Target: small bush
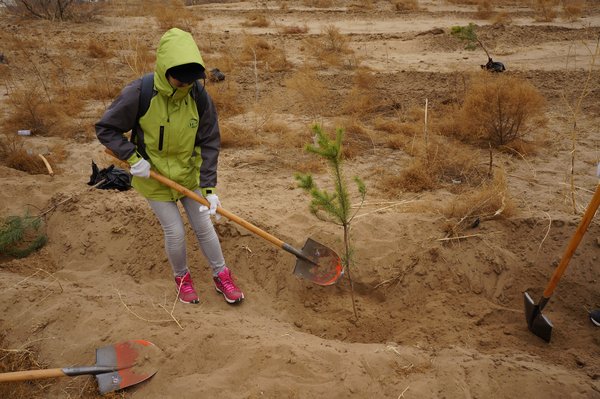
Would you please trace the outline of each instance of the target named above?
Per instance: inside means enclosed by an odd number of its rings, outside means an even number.
[[[583,15],[585,8],[585,2],[582,0],[563,0],[563,4],[562,13],[563,18],[569,21],[575,21]]]
[[[538,22],[550,22],[554,20],[557,16],[557,12],[554,7],[558,5],[558,0],[533,0],[533,4],[532,6],[535,13],[534,19]]]
[[[294,25],[288,26],[283,26],[279,28],[279,32],[282,34],[288,35],[297,34],[306,34],[308,31],[308,27],[305,23],[303,26]]]
[[[528,134],[536,119],[544,114],[545,100],[536,88],[528,82],[515,77],[500,75],[482,74],[475,78],[466,94],[464,102],[458,115],[461,132],[459,133],[467,142],[489,144],[495,147],[507,144]]]
[[[42,19],[54,21],[61,21],[70,20],[79,22],[88,21],[99,13],[101,5],[96,2],[88,2],[68,0],[0,0],[0,6],[4,7],[7,13],[11,15],[28,18]]]
[[[260,14],[253,14],[248,16],[246,20],[242,22],[242,26],[249,27],[268,27],[270,24],[270,22],[264,15]]]
[[[391,0],[392,5],[396,11],[415,11],[419,10],[419,7],[418,0]]]

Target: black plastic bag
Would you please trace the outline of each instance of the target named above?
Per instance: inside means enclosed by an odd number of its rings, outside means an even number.
[[[131,175],[126,171],[111,165],[107,168],[100,170],[96,164],[92,161],[92,173],[90,177],[90,180],[87,184],[91,186],[95,186],[100,189],[116,189],[120,191],[125,191],[131,189]]]

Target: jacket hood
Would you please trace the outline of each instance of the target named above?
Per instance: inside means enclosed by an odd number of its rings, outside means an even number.
[[[172,28],[161,37],[157,51],[154,78],[154,83],[157,90],[163,94],[167,95],[171,95],[174,90],[167,80],[166,73],[169,68],[185,64],[194,63],[200,64],[205,69],[205,65],[200,52],[191,34],[180,29],[176,28]]]

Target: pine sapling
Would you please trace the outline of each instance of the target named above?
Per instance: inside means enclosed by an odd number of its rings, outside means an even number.
[[[305,147],[306,151],[317,155],[327,161],[333,179],[334,191],[330,192],[317,186],[311,174],[302,174],[298,172],[295,176],[299,186],[312,196],[309,208],[311,213],[321,220],[333,223],[343,227],[344,251],[342,255],[342,264],[350,281],[352,303],[355,318],[358,319],[354,296],[354,292],[350,269],[353,251],[350,241],[350,229],[351,223],[364,202],[366,194],[366,188],[364,182],[358,177],[354,177],[360,198],[360,204],[353,213],[347,188],[347,184],[343,174],[342,142],[344,130],[337,128],[335,140],[331,140],[319,124],[315,124],[312,128],[317,141],[314,145],[310,144]]]

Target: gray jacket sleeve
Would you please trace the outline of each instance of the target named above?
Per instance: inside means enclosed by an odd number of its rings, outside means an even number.
[[[218,158],[220,150],[220,131],[218,121],[218,117],[215,105],[205,89],[199,93],[199,97],[196,104],[203,104],[204,108],[201,114],[196,139],[195,145],[200,147],[202,162],[200,170],[200,188],[216,187],[217,183],[217,172]]]
[[[120,94],[107,109],[102,117],[95,125],[96,135],[99,141],[116,155],[120,160],[126,160],[133,155],[136,150],[136,146],[128,140],[124,134],[132,129],[136,126],[140,92],[141,86],[141,78],[127,85]]]

